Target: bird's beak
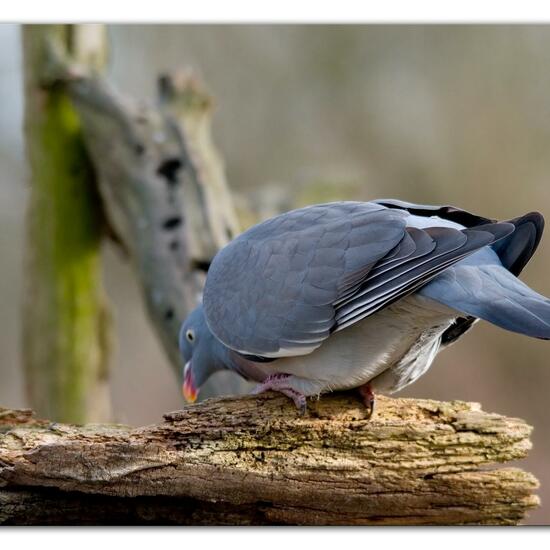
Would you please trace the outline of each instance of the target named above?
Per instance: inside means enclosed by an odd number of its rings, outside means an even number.
[[[183,384],[182,389],[183,396],[188,403],[192,403],[196,401],[198,394],[198,390],[195,385],[191,368],[191,361],[186,363],[184,370],[184,380]]]

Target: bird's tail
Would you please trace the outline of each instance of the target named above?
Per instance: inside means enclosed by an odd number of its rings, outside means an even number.
[[[515,231],[509,236],[495,244],[491,249],[487,248],[456,264],[421,289],[420,293],[465,315],[466,327],[459,332],[465,332],[476,317],[485,320],[507,330],[542,339],[550,339],[550,300],[530,288],[516,277],[531,257],[538,246],[544,227],[544,221],[540,213],[529,213],[524,216],[508,221],[516,226]]]
[[[485,320],[507,330],[542,339],[550,339],[550,300],[534,291],[518,279],[502,265],[479,265],[467,264],[454,266],[421,290],[422,294],[463,314]]]

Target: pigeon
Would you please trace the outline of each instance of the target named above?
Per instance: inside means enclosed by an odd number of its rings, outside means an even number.
[[[550,300],[534,291],[517,278],[539,244],[545,224],[542,214],[534,212],[501,223],[452,206],[418,205],[388,198],[369,202],[342,201],[309,206],[281,214],[252,227],[233,240],[214,257],[207,274],[201,303],[180,327],[179,343],[183,361],[183,394],[187,401],[195,401],[202,386],[215,371],[228,369],[257,384],[254,394],[274,390],[292,399],[300,411],[306,411],[306,398],[334,391],[357,388],[368,411],[374,411],[375,393],[395,393],[416,380],[428,370],[438,352],[464,335],[479,318],[508,330],[541,339],[550,339]]]

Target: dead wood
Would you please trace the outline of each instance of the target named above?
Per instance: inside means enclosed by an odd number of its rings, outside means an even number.
[[[308,402],[308,412],[302,418],[285,397],[272,395],[212,399],[165,416],[162,424],[138,428],[116,425],[61,425],[33,419],[29,412],[2,410],[0,421],[0,523],[17,524],[292,524],[325,525],[516,524],[539,502],[534,492],[539,483],[532,475],[517,468],[494,466],[525,457],[531,446],[529,439],[531,428],[524,421],[485,412],[473,403],[380,398],[374,418],[367,419],[362,404],[351,394],[339,394]]]

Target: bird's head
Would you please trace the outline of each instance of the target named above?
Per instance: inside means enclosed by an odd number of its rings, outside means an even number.
[[[179,340],[180,351],[184,362],[182,393],[187,402],[194,402],[197,398],[201,387],[213,373],[224,368],[223,358],[224,346],[217,340],[208,327],[205,319],[202,305],[199,305],[187,318],[180,329]]]

